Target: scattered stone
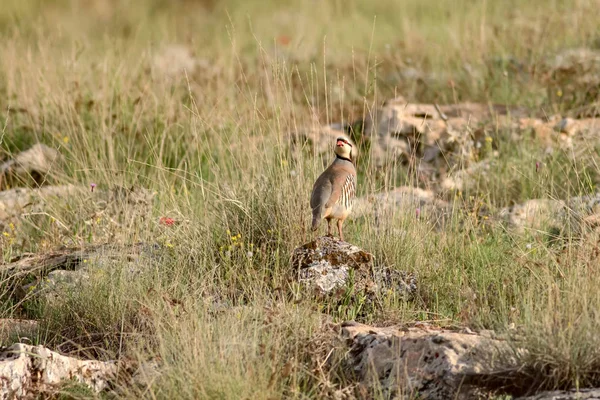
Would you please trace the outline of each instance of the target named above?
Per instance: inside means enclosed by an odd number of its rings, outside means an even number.
[[[162,363],[157,360],[151,360],[140,364],[131,375],[130,384],[136,387],[145,388],[151,386],[154,381],[160,377],[161,373],[160,368],[161,370]]]
[[[584,218],[584,222],[585,222],[587,226],[593,229],[600,227],[600,214],[593,214]]]
[[[115,186],[108,190],[97,193],[93,192],[94,196],[90,198],[94,203],[96,211],[92,219],[100,217],[107,217],[112,224],[119,226],[132,226],[139,225],[139,221],[146,220],[152,213],[152,206],[156,192],[140,187],[133,186],[131,187]]]
[[[592,228],[597,227],[600,213],[600,193],[590,195],[574,197],[566,201],[550,199],[533,199],[520,204],[505,208],[500,211],[500,216],[504,219],[514,228],[518,231],[522,231],[529,230],[546,232],[550,230],[561,231],[565,226],[569,226],[572,231],[578,230],[582,231],[585,226]]]
[[[454,159],[464,161],[473,159],[483,146],[485,131],[477,127],[499,113],[507,114],[508,108],[499,106],[491,106],[473,103],[439,106],[428,104],[412,104],[400,97],[386,101],[386,103],[362,122],[362,134],[357,134],[356,138],[361,149],[369,149],[371,162],[378,167],[390,162],[410,163],[417,159],[424,163],[438,167],[449,163],[453,165]],[[315,122],[311,127],[291,133],[291,141],[293,145],[307,146],[316,155],[324,154],[331,151],[331,144],[337,136],[344,135],[349,128],[344,124],[322,126]]]
[[[147,269],[156,262],[160,262],[162,254],[158,245],[139,243],[132,245],[108,245],[90,246],[83,248],[67,248],[46,253],[36,254],[26,254],[11,262],[0,266],[0,276],[6,277],[6,285],[13,288],[15,298],[20,299],[29,295],[44,295],[48,299],[58,296],[66,290],[87,281],[96,274],[102,274],[112,266],[125,264],[123,272],[133,276]],[[30,282],[23,286],[22,282]]]
[[[403,271],[399,271],[392,268],[387,267],[376,269],[374,273],[374,280],[378,289],[383,290],[387,289],[405,299],[410,299],[414,297],[418,289],[417,282],[417,278],[414,274]]]
[[[548,149],[555,145],[571,148],[576,140],[583,142],[597,137],[600,132],[600,123],[594,118],[580,119],[564,118],[559,115],[542,118],[531,118],[525,110],[506,106],[471,103],[462,103],[454,105],[413,104],[400,97],[389,100],[359,123],[352,124],[352,130],[360,125],[363,131],[354,132],[355,148],[359,148],[369,156],[368,164],[378,168],[387,165],[402,164],[416,171],[418,179],[433,184],[441,183],[441,190],[460,190],[469,183],[457,177],[445,177],[448,171],[458,170],[456,174],[469,175],[471,166],[476,165],[473,170],[486,165],[490,158],[498,156],[498,148],[492,137],[500,130],[510,132],[513,141],[518,142],[526,135],[532,135]],[[334,138],[347,133],[351,126],[345,123],[322,126],[315,121],[311,127],[291,133],[291,143],[296,148],[309,149],[316,155],[329,154]],[[299,154],[298,150],[291,154]]]
[[[523,137],[530,135],[538,142],[543,145],[548,146],[552,145],[556,143],[561,144],[568,142],[568,135],[560,133],[560,129],[556,129],[558,128],[560,120],[554,117],[549,120],[543,120],[539,118],[521,118],[517,121],[513,131],[519,132],[517,136],[513,138],[515,142],[519,140]]]
[[[554,116],[546,120],[535,118],[519,118],[516,129],[522,136],[528,133],[532,133],[534,138],[543,145],[550,146],[556,144],[563,147],[572,147],[575,141],[582,142],[589,139],[596,139],[600,133],[600,120],[593,118],[581,119],[563,118],[559,116]],[[516,140],[520,139],[517,136]]]
[[[356,199],[351,216],[352,219],[360,218],[368,215],[374,217],[376,227],[378,222],[390,217],[399,213],[408,213],[416,218],[416,214],[418,209],[418,217],[438,223],[442,223],[451,211],[450,206],[446,201],[436,198],[434,191],[408,186],[402,186],[387,192],[362,197]]]
[[[520,397],[514,400],[600,400],[600,389],[575,389],[564,391],[554,391],[544,392],[538,393],[532,396]]]
[[[8,231],[10,223],[17,224],[20,219],[44,216],[48,219],[52,218],[53,222],[61,232],[71,232],[67,222],[60,221],[56,216],[56,210],[66,207],[74,207],[79,204],[82,211],[89,213],[87,219],[78,222],[89,224],[95,223],[100,218],[104,219],[107,223],[125,232],[129,226],[137,225],[148,218],[151,214],[151,210],[155,193],[142,188],[127,188],[116,186],[108,190],[101,190],[97,188],[92,192],[90,187],[70,185],[60,185],[56,186],[45,186],[38,188],[18,188],[0,191],[0,230]],[[96,234],[115,235],[115,229],[111,231],[103,230],[97,230]]]
[[[49,272],[46,276],[26,285],[22,286],[21,290],[17,292],[18,298],[22,298],[28,295],[34,295],[38,296],[43,295],[46,300],[51,300],[64,295],[71,289],[75,287],[79,287],[89,281],[91,274],[90,268],[84,267],[76,270],[56,270]]]
[[[0,350],[0,399],[33,398],[42,394],[56,391],[61,385],[70,381],[74,381],[87,386],[92,390],[97,393],[109,388],[111,383],[117,375],[118,367],[115,362],[106,362],[91,360],[81,360],[59,354],[41,346],[32,346],[18,343]]]
[[[516,366],[517,356],[507,342],[496,338],[492,335],[484,335],[473,333],[462,333],[431,327],[424,325],[412,328],[394,327],[378,328],[351,322],[342,324],[342,337],[346,339],[350,348],[345,359],[348,370],[348,374],[370,389],[381,390],[384,398],[413,398],[413,396],[434,400],[443,400],[452,398],[463,399],[473,398],[473,393],[477,391],[477,381],[469,378],[485,379],[485,377]]]
[[[53,168],[57,169],[57,164],[61,158],[58,151],[43,144],[39,143],[33,146],[29,149],[18,154],[12,159],[7,161],[0,165],[0,190],[4,190],[11,187],[23,186],[41,185],[48,180],[48,175]]]
[[[194,56],[191,50],[185,46],[181,45],[171,45],[165,47],[154,56],[152,64],[152,69],[159,74],[169,78],[173,78],[179,76],[192,75],[198,66],[198,61]]]
[[[59,186],[44,186],[40,188],[33,189],[25,188],[16,188],[4,191],[0,191],[0,223],[5,222],[18,217],[22,214],[38,207],[43,208],[44,204],[49,200],[56,199],[67,199],[73,196],[80,195],[88,189],[81,186],[69,185],[61,185]]]
[[[563,201],[548,199],[532,199],[520,204],[505,208],[500,211],[500,216],[506,220],[510,225],[520,232],[526,229],[537,231],[546,230],[554,226],[561,224],[560,218],[566,205]]]
[[[9,318],[5,319],[0,319],[0,344],[5,343],[10,340],[15,339],[19,341],[25,338],[30,340],[36,336],[38,331],[38,322],[34,320],[14,319]]]
[[[361,290],[370,290],[374,285],[371,275],[374,256],[349,243],[341,241],[335,237],[320,237],[313,241],[295,249],[292,256],[292,267],[298,271],[298,277],[299,281],[313,287],[323,294],[329,293],[346,286],[351,271],[355,274],[356,286]]]
[[[487,160],[472,164],[466,168],[459,169],[455,171],[447,173],[445,177],[440,184],[440,188],[445,191],[461,191],[469,189],[473,187],[477,184],[475,177],[478,174],[483,174],[490,170],[493,160]]]
[[[391,161],[401,160],[408,161],[414,158],[430,163],[453,166],[457,162],[465,163],[474,160],[476,155],[481,155],[480,149],[484,148],[485,130],[480,128],[483,122],[491,121],[499,115],[506,115],[510,111],[507,107],[472,103],[439,106],[428,104],[410,104],[402,96],[388,101],[365,121],[364,135],[371,138],[372,159],[379,166]]]
[[[547,88],[548,98],[552,104],[562,104],[571,109],[575,109],[575,117],[592,117],[598,115],[600,98],[600,51],[586,48],[577,48],[563,51],[550,58],[543,64],[541,69],[543,80]]]
[[[600,133],[600,119],[594,118],[579,119],[563,118],[555,125],[554,130],[567,135],[570,137],[581,136],[595,138],[597,138]]]
[[[310,288],[309,290],[314,291],[321,295],[334,294],[350,288],[356,293],[360,293],[371,297],[375,296],[382,290],[391,289],[403,296],[412,296],[416,291],[416,280],[413,275],[397,271],[389,271],[385,268],[379,268],[375,271],[373,255],[351,244],[335,238],[324,236],[295,249],[292,256],[292,268],[298,272],[298,281]]]
[[[341,136],[348,137],[347,133],[343,130],[341,126],[337,126],[333,125],[325,126],[314,123],[311,127],[295,131],[291,133],[291,143],[295,150],[291,154],[297,154],[302,151],[300,150],[307,149],[311,151],[313,156],[330,155],[334,146],[336,138]],[[355,159],[358,154],[355,145],[353,148],[353,155]]]

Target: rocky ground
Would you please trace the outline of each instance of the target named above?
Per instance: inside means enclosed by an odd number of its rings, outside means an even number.
[[[351,134],[359,150],[359,163],[369,155],[374,169],[395,163],[415,169],[419,185],[398,187],[358,198],[352,219],[384,219],[400,211],[441,226],[451,217],[454,207],[448,197],[449,191],[464,191],[476,184],[473,174],[486,170],[499,155],[494,140],[497,125],[511,132],[515,144],[528,135],[545,148],[567,147],[576,151],[578,145],[600,135],[600,124],[596,118],[531,117],[524,111],[489,105],[466,103],[453,105],[411,104],[401,97],[388,101],[362,123],[362,133],[358,135],[347,125],[321,127],[293,135],[292,145],[310,146],[315,153],[328,152],[331,139],[340,134]],[[422,323],[411,326],[370,326],[355,322],[343,322],[339,326],[338,340],[343,344],[343,363],[346,376],[357,385],[356,394],[338,393],[341,397],[380,391],[386,397],[418,395],[428,399],[475,398],[494,393],[507,393],[522,399],[600,399],[600,390],[529,393],[527,374],[519,364],[518,331],[501,337],[490,331],[473,331],[468,328],[450,329]],[[83,195],[93,199],[95,213],[92,219],[101,216],[116,225],[126,224],[132,215],[145,216],[153,194],[139,188],[104,190],[74,185],[59,185],[55,166],[62,162],[57,150],[38,144],[0,165],[0,224],[5,232],[26,215],[44,213],[48,202],[69,203],[71,197]],[[376,263],[373,255],[355,245],[327,237],[320,237],[297,248],[291,255],[291,280],[300,284],[304,291],[331,305],[342,300],[374,305],[382,292],[393,293],[410,302],[420,285],[418,276]],[[74,380],[95,392],[110,391],[119,380],[130,379],[146,367],[119,361],[84,360],[60,354],[47,348],[27,344],[36,333],[36,320],[0,319],[0,335],[4,346],[0,355],[0,399],[12,399],[51,393],[61,382]],[[16,254],[0,265],[5,291],[16,303],[37,295],[50,302],[70,287],[85,285],[117,255],[120,259],[127,253],[129,279],[163,261],[162,245],[150,243],[108,244],[101,245],[76,245],[33,254]],[[584,229],[596,229],[600,224],[600,193],[563,200],[535,199],[491,211],[480,210],[479,218],[499,223],[514,231],[537,231],[549,226],[559,229],[573,219]],[[175,221],[164,219],[161,223],[171,225]]]
[[[96,0],[76,1],[2,0],[0,16],[0,399],[338,399],[600,399],[600,126],[600,41],[598,0],[557,1],[389,0],[301,1],[257,0]],[[357,169],[357,199],[343,230],[346,242],[310,230],[309,194],[314,180],[332,160],[334,140],[341,134],[350,137]]]
[[[341,323],[337,341],[331,343],[331,349],[339,349],[347,377],[358,384],[356,391],[350,393],[338,392],[342,399],[381,390],[385,397],[410,397],[416,395],[429,399],[461,398],[466,399],[487,397],[490,393],[512,393],[515,399],[600,399],[600,391],[592,389],[530,393],[528,383],[531,378],[519,363],[519,352],[526,351],[513,345],[518,342],[518,333],[498,335],[491,331],[473,331],[467,328],[453,329],[443,328],[427,323],[418,323],[411,326],[396,326],[376,327],[351,321]],[[0,353],[0,373],[3,378],[0,393],[2,399],[25,398],[53,393],[66,382],[77,382],[97,393],[110,390],[119,382],[138,385],[144,385],[144,371],[154,365],[134,365],[129,362],[84,360],[59,354],[47,348],[25,344],[38,334],[36,320],[0,320],[0,337],[5,344]],[[348,243],[325,236],[296,249],[292,257],[292,268],[299,274],[295,277],[308,292],[315,291],[323,302],[338,302],[342,293],[351,291],[355,301],[375,302],[379,291],[392,290],[409,299],[417,290],[418,280],[415,276],[396,272],[391,274],[375,269],[372,255]],[[41,296],[57,296],[71,285],[80,285],[93,272],[86,268],[83,260],[93,259],[106,260],[117,252],[131,254],[131,273],[140,267],[141,256],[152,261],[152,248],[142,245],[128,247],[66,249],[46,254],[29,255],[2,266],[4,276],[9,276],[17,297],[34,290]],[[44,278],[21,287],[19,282],[31,273]]]

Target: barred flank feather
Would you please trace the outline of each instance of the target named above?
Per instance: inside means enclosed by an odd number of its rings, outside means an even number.
[[[355,196],[356,188],[356,183],[355,176],[350,174],[346,179],[343,186],[341,195],[337,203],[342,205],[346,209],[350,208],[353,204]]]

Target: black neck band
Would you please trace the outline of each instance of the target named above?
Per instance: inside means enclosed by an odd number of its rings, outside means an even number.
[[[336,158],[351,162],[352,162],[352,160],[348,158],[340,156],[341,155],[336,154]]]

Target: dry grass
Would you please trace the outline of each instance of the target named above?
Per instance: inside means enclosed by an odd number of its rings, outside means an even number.
[[[323,304],[301,296],[289,281],[289,256],[294,247],[308,240],[308,195],[313,180],[326,162],[308,150],[290,155],[286,134],[317,119],[322,123],[358,120],[395,93],[416,101],[456,102],[464,99],[531,107],[534,112],[554,110],[536,67],[556,50],[598,43],[598,1],[519,1],[326,1],[286,2],[106,0],[42,2],[6,0],[0,12],[0,120],[3,124],[1,149],[7,156],[39,140],[59,149],[67,160],[57,179],[63,183],[98,184],[98,190],[137,184],[157,193],[151,212],[143,215],[127,214],[118,226],[104,219],[92,226],[82,223],[94,216],[94,197],[87,194],[48,207],[48,215],[22,221],[2,244],[3,253],[15,254],[89,242],[158,242],[164,246],[166,259],[131,280],[119,260],[89,282],[48,304],[32,300],[23,307],[2,299],[3,314],[40,318],[45,329],[37,340],[43,344],[102,358],[122,357],[160,360],[162,374],[141,392],[125,387],[126,398],[322,398],[347,385],[325,362]],[[346,226],[346,239],[374,253],[379,263],[419,274],[420,294],[413,302],[385,297],[380,308],[359,312],[353,303],[329,311],[334,321],[358,317],[367,322],[403,323],[421,320],[506,330],[512,323],[524,331],[532,368],[546,378],[544,386],[598,385],[598,338],[597,237],[564,230],[559,245],[535,235],[511,233],[500,224],[482,224],[469,212],[478,201],[493,210],[531,198],[562,198],[596,191],[598,147],[588,146],[585,160],[573,160],[568,152],[558,150],[550,157],[533,141],[516,149],[505,132],[497,132],[501,156],[496,167],[471,192],[449,197],[456,207],[449,224],[441,230],[414,221],[414,210],[400,210],[386,221],[359,220]],[[185,44],[202,63],[196,70],[170,77],[152,64],[154,57],[173,44]],[[366,160],[358,178],[360,195],[382,190],[407,173],[389,169],[385,179]],[[184,222],[171,228],[157,224],[160,216],[169,216]],[[544,175],[533,173],[536,159],[545,161]],[[409,175],[400,183],[409,184],[416,179]]]

